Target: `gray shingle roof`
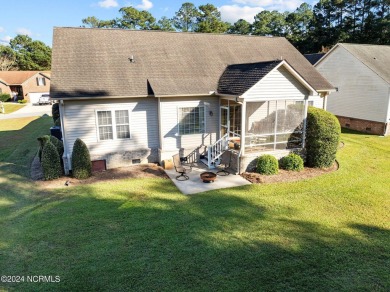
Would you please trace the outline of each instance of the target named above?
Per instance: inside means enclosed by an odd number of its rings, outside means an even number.
[[[120,29],[62,28],[54,28],[52,64],[51,95],[55,98],[90,96],[146,96],[152,92],[157,96],[170,95],[206,94],[217,90],[219,78],[228,65],[235,64],[263,62],[283,58],[316,90],[329,90],[333,88],[304,57],[284,38],[278,38],[216,34],[179,33],[173,32],[124,30]],[[128,61],[132,55],[135,62]]]
[[[275,67],[283,61],[279,60],[277,61],[261,62],[257,63],[241,64],[228,65],[219,80],[218,89],[218,93],[224,94],[237,95],[242,95],[259,81],[271,71]]]
[[[390,46],[386,45],[377,45],[357,44],[353,44],[341,43],[337,44],[343,47],[357,58],[363,63],[377,74],[387,82],[390,83]]]
[[[326,53],[314,53],[312,54],[304,54],[305,58],[313,65],[319,61],[325,54]]]

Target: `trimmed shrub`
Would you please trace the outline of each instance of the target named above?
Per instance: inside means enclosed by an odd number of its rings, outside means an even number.
[[[340,139],[341,129],[338,119],[331,113],[321,109],[312,107],[309,107],[307,119],[306,144],[306,164],[311,167],[322,168],[330,167],[334,163]]]
[[[10,94],[4,93],[2,94],[0,94],[0,101],[5,102],[9,101],[11,98]]]
[[[60,158],[62,157],[64,151],[63,142],[58,139],[58,138],[54,136],[50,136],[50,141],[56,148]]]
[[[49,141],[44,145],[42,153],[42,159],[41,163],[43,171],[44,179],[46,180],[50,180],[58,178],[62,175],[62,170],[61,165],[60,158],[57,151],[55,146]]]
[[[304,164],[303,159],[299,155],[292,153],[290,153],[290,154],[280,159],[279,164],[280,168],[282,169],[294,171],[299,171],[303,170],[304,166]]]
[[[59,103],[54,103],[52,106],[52,114],[53,122],[57,122],[55,121],[60,118]]]
[[[75,142],[73,147],[72,160],[72,172],[74,177],[80,179],[85,179],[91,176],[92,172],[92,165],[89,151],[86,145],[82,140],[78,138]]]
[[[42,136],[38,138],[37,139],[39,143],[40,147],[38,151],[38,155],[41,162],[42,160],[42,152],[44,147],[46,143],[50,141],[50,137],[49,135],[46,135]]]
[[[263,155],[257,158],[257,172],[261,174],[270,175],[277,174],[279,166],[278,165],[278,161],[274,156],[270,155]]]

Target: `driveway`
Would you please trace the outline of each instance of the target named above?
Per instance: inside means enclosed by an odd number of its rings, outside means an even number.
[[[20,118],[27,117],[40,116],[47,115],[51,116],[52,114],[52,106],[50,105],[34,105],[27,103],[24,107],[19,110],[16,111],[8,114],[0,114],[0,120],[7,119]]]

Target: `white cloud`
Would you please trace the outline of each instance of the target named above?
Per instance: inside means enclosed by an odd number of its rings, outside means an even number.
[[[107,8],[116,7],[118,6],[118,2],[115,0],[106,0],[98,2],[98,5],[103,8]]]
[[[8,45],[10,41],[12,38],[11,36],[6,36],[0,39],[0,43],[4,43],[4,44]]]
[[[17,34],[22,35],[26,35],[31,36],[32,34],[32,33],[29,29],[25,28],[18,28],[16,31]]]
[[[301,3],[305,2],[301,0],[233,0],[233,2],[238,4],[245,5],[252,7],[262,7],[267,10],[276,10],[280,12],[288,11],[292,11],[299,7]]]
[[[152,8],[153,7],[153,3],[151,1],[147,0],[142,0],[142,4],[137,5],[136,8],[138,8],[144,10],[148,10]]]
[[[5,31],[6,30],[2,27],[0,27],[0,33]]]
[[[254,21],[254,16],[264,10],[264,8],[260,7],[240,6],[233,4],[235,5],[224,5],[218,8],[221,13],[221,18],[225,21],[232,23],[233,23],[240,19],[243,19],[251,23]]]

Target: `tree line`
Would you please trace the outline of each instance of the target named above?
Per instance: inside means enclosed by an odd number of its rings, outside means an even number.
[[[382,44],[390,44],[390,0],[321,0],[313,7],[306,3],[301,4],[294,12],[281,12],[264,10],[254,16],[254,21],[251,23],[241,18],[233,24],[222,21],[220,11],[212,4],[201,5],[197,7],[189,2],[184,3],[172,18],[163,17],[157,21],[149,11],[140,11],[133,7],[124,7],[119,10],[120,17],[110,20],[100,20],[93,16],[82,19],[83,26],[90,27],[172,31],[211,33],[220,33],[267,36],[280,36],[285,37],[302,53],[313,53],[326,50],[339,42]]]
[[[281,12],[264,10],[255,15],[252,24],[242,18],[232,24],[222,20],[220,11],[212,4],[199,5],[197,8],[193,3],[184,2],[172,18],[164,16],[157,21],[150,12],[132,7],[123,7],[119,9],[119,17],[109,20],[102,20],[92,16],[82,19],[82,27],[174,31],[208,33],[218,33],[265,36],[280,36],[285,37],[302,53],[315,53],[327,50],[337,43],[341,42],[375,44],[390,44],[390,0],[320,0],[314,7],[304,2],[293,12]],[[40,41],[34,40],[27,36],[19,35],[10,41],[10,46],[0,45],[0,70],[50,70],[51,62],[51,48]]]

